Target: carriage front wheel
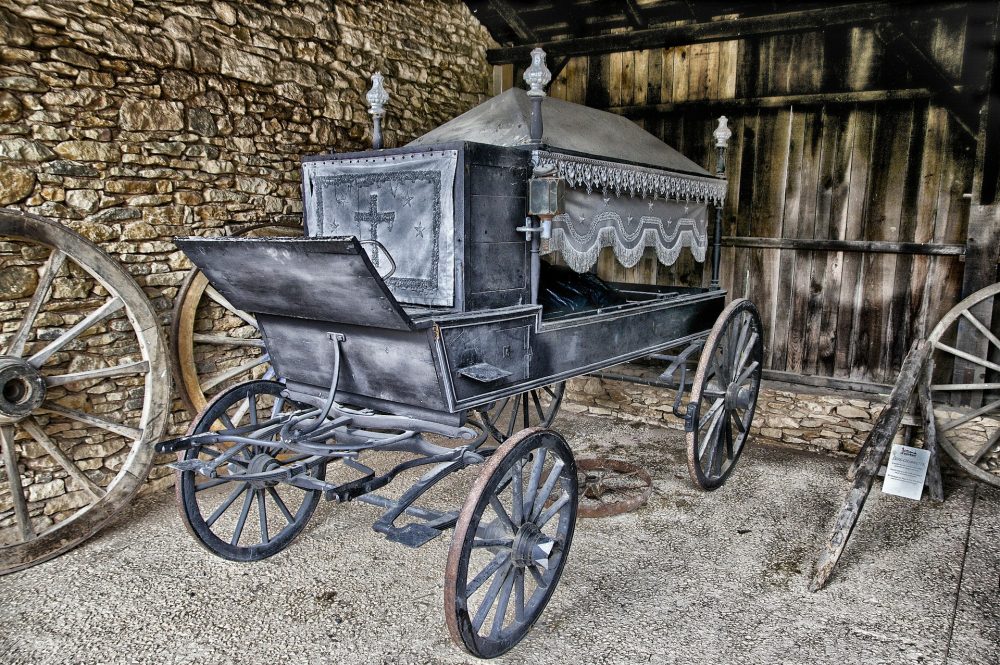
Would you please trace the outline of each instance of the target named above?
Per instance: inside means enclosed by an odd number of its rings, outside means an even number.
[[[241,480],[241,476],[279,469],[302,461],[309,456],[280,454],[265,446],[241,446],[234,451],[229,443],[205,443],[180,453],[181,459],[209,461],[230,453],[229,462],[220,467],[216,478],[205,478],[190,470],[178,471],[176,486],[178,508],[187,529],[203,547],[220,557],[236,561],[257,561],[271,556],[282,550],[302,531],[320,499],[321,490],[303,489],[277,481]],[[192,422],[187,434],[193,435],[211,431],[220,434],[233,429],[246,437],[269,441],[278,438],[277,428],[267,424],[303,407],[280,396],[284,386],[278,382],[258,380],[241,384],[221,393],[210,402]],[[320,481],[325,477],[326,463],[318,463],[308,467],[307,474]]]
[[[689,471],[693,484],[705,490],[714,490],[722,485],[734,468],[746,444],[755,411],[760,386],[763,360],[763,331],[758,311],[752,302],[746,299],[736,299],[723,310],[709,334],[699,361],[685,418],[686,439]]]
[[[452,640],[479,658],[493,658],[506,652],[523,639],[551,597],[560,578],[572,540],[577,514],[577,471],[571,450],[563,438],[554,431],[531,427],[506,440],[485,463],[460,513],[448,556],[445,585],[445,615]]]

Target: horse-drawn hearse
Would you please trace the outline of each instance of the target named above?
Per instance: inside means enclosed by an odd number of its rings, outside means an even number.
[[[305,238],[178,238],[177,243],[227,300],[258,323],[277,381],[253,380],[219,394],[195,419],[186,436],[158,444],[158,451],[179,453],[177,491],[182,518],[196,540],[218,556],[239,561],[259,560],[281,551],[304,527],[321,497],[341,502],[360,500],[385,508],[373,528],[391,540],[416,548],[453,527],[445,581],[445,614],[453,639],[477,657],[497,657],[521,640],[549,601],[567,560],[577,517],[578,481],[572,450],[552,426],[567,379],[648,356],[668,363],[663,375],[678,387],[674,410],[685,422],[691,478],[702,489],[718,488],[731,472],[748,438],[761,377],[762,329],[755,307],[745,299],[726,304],[726,291],[719,289],[720,217],[709,240],[709,208],[720,209],[727,187],[720,168],[715,176],[622,117],[553,99],[542,104],[548,73],[540,50],[525,76],[531,89],[505,92],[403,147],[381,150],[379,126],[385,97],[378,77],[369,95],[376,126],[374,151],[306,157],[302,165]],[[704,262],[711,247],[711,285],[705,288],[606,283],[587,272],[608,246],[625,266],[634,265],[649,247],[668,265],[685,249]],[[450,474],[479,463],[481,470],[463,507],[439,511],[416,503],[423,494]],[[425,472],[396,499],[376,493],[399,475],[418,468]],[[392,453],[389,471],[375,471],[373,453]],[[717,132],[720,165],[728,132],[723,119]],[[693,377],[686,369],[701,353]]]

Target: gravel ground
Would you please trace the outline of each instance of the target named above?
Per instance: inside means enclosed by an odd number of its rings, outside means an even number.
[[[698,492],[688,482],[681,433],[565,414],[557,424],[579,455],[618,455],[644,466],[654,477],[654,493],[649,505],[632,514],[579,522],[566,571],[550,605],[526,640],[498,662],[513,663],[954,663],[1000,663],[1000,492],[953,478],[947,480],[948,499],[941,507],[874,493],[828,588],[814,595],[806,590],[814,562],[846,490],[846,461],[760,446],[750,448],[728,485],[713,493]],[[263,562],[242,565],[215,558],[198,547],[182,526],[168,493],[141,500],[115,524],[67,556],[0,579],[0,663],[475,663],[449,640],[441,609],[447,534],[416,551],[386,541],[369,528],[378,513],[370,505],[321,505],[306,532],[283,553]],[[475,473],[467,470],[431,501],[461,503]]]

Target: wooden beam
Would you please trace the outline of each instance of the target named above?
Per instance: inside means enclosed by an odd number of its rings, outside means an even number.
[[[538,40],[536,35],[524,21],[514,8],[509,5],[505,0],[489,0],[489,6],[506,24],[515,34],[521,43],[532,43]],[[490,63],[493,64],[506,64],[504,63]]]
[[[928,99],[934,94],[929,88],[898,89],[812,93],[757,97],[696,100],[682,102],[641,105],[609,106],[605,110],[631,117],[647,117],[659,114],[694,111],[698,109],[711,110],[719,110],[775,108],[786,108],[796,106],[818,106],[834,104],[847,105]]]
[[[648,21],[643,14],[641,9],[635,0],[624,0],[623,5],[623,9],[625,16],[631,25],[637,29],[644,29],[648,27]]]
[[[726,236],[722,240],[723,246],[734,247],[776,249],[785,249],[806,251],[853,252],[879,254],[883,253],[944,256],[963,256],[966,250],[965,245],[957,244],[875,241],[824,239],[810,239],[743,237]]]
[[[497,65],[493,66],[493,96],[498,95],[514,86],[513,78],[514,74],[514,66],[509,64],[507,65]]]
[[[911,74],[916,82],[923,84],[932,91],[934,100],[950,113],[957,123],[970,137],[975,138],[978,121],[976,111],[969,96],[957,88],[956,84],[932,56],[926,53],[914,40],[912,35],[907,28],[899,29],[893,22],[877,26],[875,33],[885,46],[888,53],[894,55]]]
[[[554,81],[559,75],[568,63],[571,58],[564,56],[558,56],[560,57],[553,58],[549,65],[552,79]]]
[[[733,19],[728,19],[651,28],[623,33],[599,35],[487,50],[487,61],[492,64],[503,64],[528,60],[531,47],[540,46],[549,54],[570,56],[603,54],[625,51],[667,47],[754,37],[824,30],[835,26],[871,24],[897,19],[911,20],[949,13],[967,8],[967,3],[924,4],[919,2],[872,2]],[[491,0],[491,4],[502,0]]]
[[[930,352],[930,344],[925,340],[919,340],[912,346],[903,363],[899,377],[886,405],[869,434],[852,468],[855,472],[854,482],[837,517],[830,537],[817,563],[815,575],[809,587],[810,591],[816,592],[825,585],[833,571],[849,539],[866,501],[890,444],[903,419],[905,409],[912,395]]]

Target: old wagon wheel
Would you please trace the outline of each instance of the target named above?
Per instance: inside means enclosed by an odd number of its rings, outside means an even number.
[[[933,380],[930,387],[935,414],[937,441],[953,460],[970,475],[991,485],[1000,486],[1000,331],[1000,301],[996,298],[1000,292],[999,282],[974,293],[960,302],[945,315],[927,337],[934,350],[934,368],[947,377]],[[973,333],[971,348],[957,348],[960,333],[963,329]],[[992,326],[984,325],[983,319],[992,320]]]
[[[688,463],[691,479],[696,486],[712,491],[722,485],[735,466],[745,446],[753,419],[760,385],[763,360],[763,339],[762,326],[756,307],[748,299],[737,299],[728,305],[719,316],[705,343],[694,380],[685,418]]]
[[[501,443],[518,431],[532,427],[547,428],[551,426],[558,412],[565,390],[565,381],[523,392],[488,404],[477,410],[484,427],[497,442]]]
[[[535,428],[521,431],[501,445],[483,467],[460,513],[448,556],[445,584],[445,616],[452,639],[476,657],[491,658],[501,655],[517,644],[534,624],[554,592],[569,553],[577,515],[577,473],[572,453],[564,439],[554,431]]]
[[[145,296],[126,271],[93,244],[60,225],[42,218],[9,210],[0,210],[0,290],[3,296],[0,321],[8,324],[0,338],[0,445],[2,452],[0,483],[0,575],[55,557],[90,537],[123,508],[147,476],[154,456],[153,444],[163,433],[169,411],[170,381],[166,351],[154,311]]]
[[[234,561],[256,561],[272,556],[282,550],[304,529],[320,498],[321,490],[308,490],[275,481],[239,481],[239,475],[277,470],[307,460],[310,456],[270,455],[264,447],[246,446],[235,452],[229,463],[221,467],[217,478],[208,479],[189,470],[177,472],[176,494],[179,511],[188,530],[201,545],[217,556]],[[261,424],[280,415],[303,408],[279,396],[284,386],[274,381],[252,381],[234,387],[216,396],[192,422],[187,435],[213,431],[217,432]],[[203,444],[179,454],[181,459],[210,461],[228,451],[230,444]],[[307,467],[309,476],[321,480],[325,478],[326,463],[318,463]],[[272,433],[261,440],[276,440],[278,429]],[[242,436],[253,437],[252,431]]]
[[[652,479],[648,472],[639,467],[620,460],[591,458],[577,460],[579,495],[578,516],[582,518],[593,518],[608,517],[632,511],[646,504],[652,491]]]
[[[252,378],[273,378],[255,317],[234,306],[211,285],[199,269],[193,268],[185,279],[175,300],[171,329],[173,367],[181,398],[192,415],[199,413],[213,396],[231,386]],[[281,225],[260,225],[245,229],[234,235],[254,237],[301,235],[301,228]]]

